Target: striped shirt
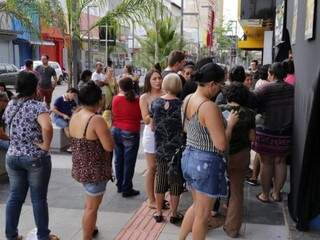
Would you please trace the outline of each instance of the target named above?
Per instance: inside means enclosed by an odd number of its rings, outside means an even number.
[[[283,131],[287,130],[291,128],[293,123],[294,97],[294,87],[287,83],[286,82],[277,80],[261,87],[255,90],[259,106],[259,111],[262,115],[263,120],[262,123],[257,125],[257,127],[270,130],[277,131]]]
[[[190,146],[195,148],[199,150],[211,152],[216,152],[212,141],[210,137],[209,132],[207,128],[201,125],[199,121],[197,111],[192,117],[190,120],[186,120],[187,143],[187,146]]]

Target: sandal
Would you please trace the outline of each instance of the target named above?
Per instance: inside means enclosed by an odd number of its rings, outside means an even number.
[[[260,202],[265,203],[270,203],[270,200],[265,200],[260,197],[262,193],[260,193],[256,195],[256,197]]]
[[[61,239],[57,236],[52,234],[53,235],[49,235],[49,240],[59,240]]]
[[[170,209],[170,203],[166,200],[164,200],[162,207],[163,210],[167,210]]]
[[[280,194],[279,198],[274,198],[274,195],[273,197],[272,193],[270,197],[272,202],[282,202],[282,197]]]
[[[92,234],[93,239],[94,238],[98,235],[99,231],[97,227],[96,226]]]
[[[170,219],[170,223],[173,224],[177,224],[181,223],[184,217],[181,213],[177,213],[176,216],[171,216]]]
[[[211,217],[213,218],[217,218],[222,216],[223,215],[219,212],[217,212],[211,211]]]
[[[162,214],[159,215],[158,213],[154,213],[153,216],[153,217],[157,223],[159,223],[163,222],[164,219],[163,218]]]

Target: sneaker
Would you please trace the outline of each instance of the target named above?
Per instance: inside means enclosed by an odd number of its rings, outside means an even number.
[[[247,178],[246,183],[252,186],[259,186],[259,184],[257,180],[249,179],[248,180]]]
[[[140,194],[140,191],[132,189],[131,190],[127,192],[123,192],[122,195],[122,197],[126,198],[136,196]]]

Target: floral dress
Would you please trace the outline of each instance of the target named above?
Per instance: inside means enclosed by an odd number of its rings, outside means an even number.
[[[156,150],[157,162],[169,162],[172,158],[178,148],[182,145],[183,141],[182,132],[182,128],[181,111],[182,101],[178,99],[167,100],[162,98],[158,98],[152,102],[151,107],[151,112],[154,122],[155,136]]]

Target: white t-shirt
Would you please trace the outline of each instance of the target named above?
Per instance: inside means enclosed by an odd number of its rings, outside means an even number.
[[[92,75],[91,79],[96,83],[98,82],[96,81],[104,81],[105,79],[105,75],[102,73],[98,73],[95,71]],[[104,94],[105,92],[105,86],[101,86],[103,87],[100,87]]]
[[[95,71],[92,75],[92,79],[94,82],[99,81],[104,81],[105,79],[105,75],[102,73],[98,73]]]

